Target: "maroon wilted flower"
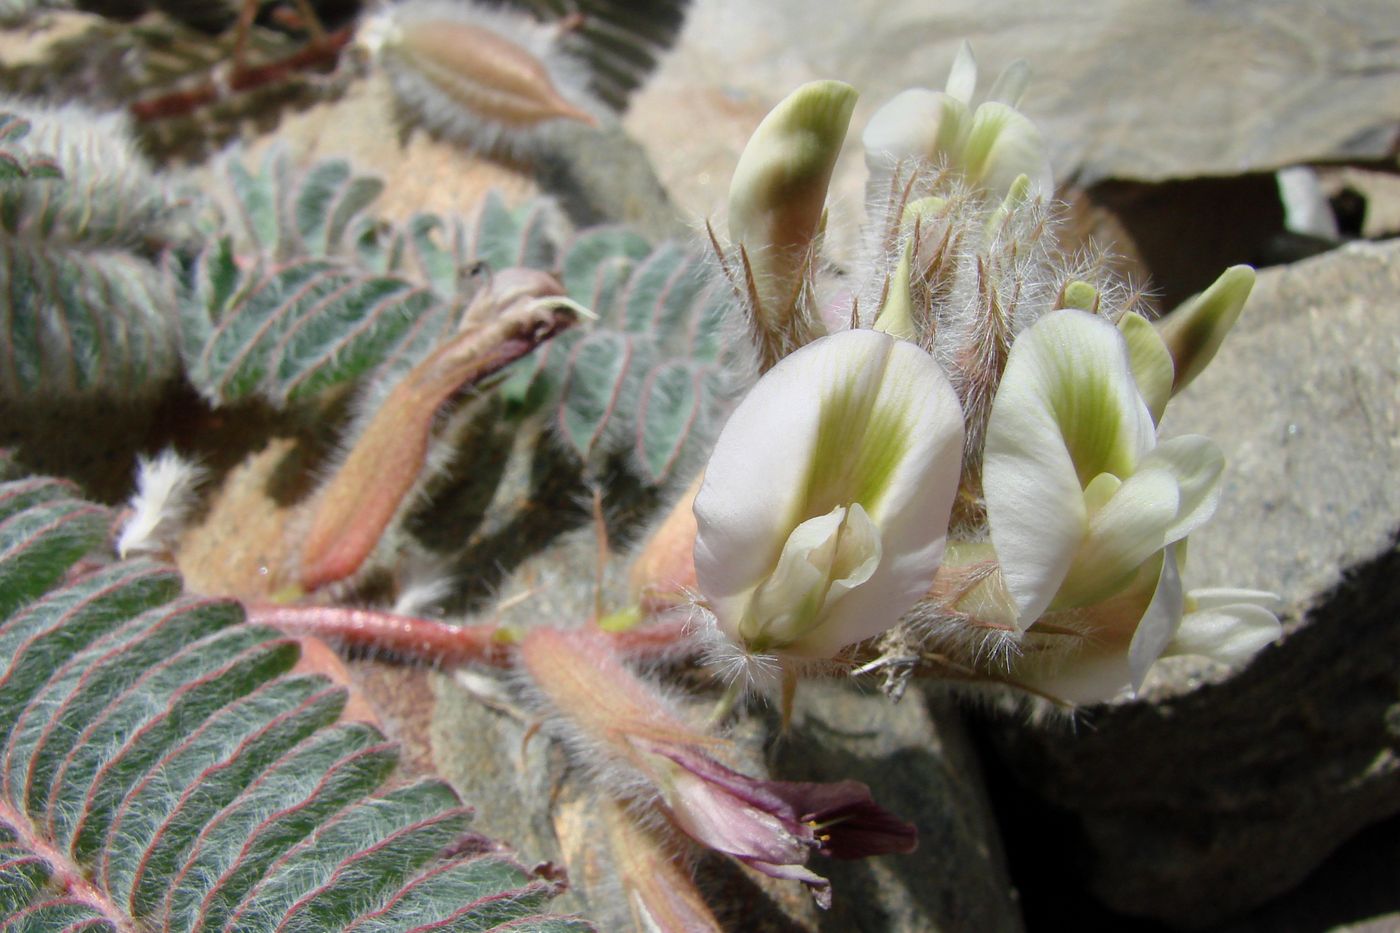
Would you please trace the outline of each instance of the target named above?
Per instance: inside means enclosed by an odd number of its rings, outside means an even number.
[[[675,824],[693,839],[773,877],[796,879],[807,885],[821,908],[830,906],[829,882],[804,865],[812,851],[839,858],[852,859],[871,855],[912,852],[917,846],[917,829],[875,804],[866,784],[850,780],[831,783],[791,782],[755,779],[724,766],[707,755],[691,749],[653,747],[653,753],[673,763],[660,787]]]
[[[719,762],[711,751],[726,744],[687,725],[654,688],[631,672],[601,637],[589,633],[535,630],[520,644],[523,665],[558,713],[574,744],[605,766],[625,765],[631,782],[618,785],[639,798],[660,796],[660,804],[675,826],[698,843],[728,855],[772,877],[794,879],[806,884],[821,907],[830,906],[829,882],[805,866],[813,851],[843,859],[912,851],[917,843],[917,829],[875,804],[866,785],[855,781],[820,783],[770,781],[749,777]]]

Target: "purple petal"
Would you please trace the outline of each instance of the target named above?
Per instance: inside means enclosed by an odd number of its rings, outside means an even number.
[[[765,781],[767,791],[783,799],[802,823],[813,824],[823,854],[842,859],[852,859],[887,853],[910,853],[918,846],[917,828],[874,803],[868,786],[858,781],[846,780],[830,783]]]
[[[669,759],[692,774],[738,798],[748,805],[778,817],[797,831],[803,822],[785,797],[773,791],[772,787],[779,783],[750,777],[727,767],[702,752],[678,746],[655,746],[652,751]]]
[[[718,786],[746,803],[780,818],[794,834],[810,839],[815,829],[820,852],[833,857],[847,859],[890,853],[908,853],[916,850],[918,839],[917,828],[875,803],[867,785],[853,780],[834,782],[789,782],[756,779],[730,769],[704,754],[685,749],[657,748],[658,752],[707,782]]]

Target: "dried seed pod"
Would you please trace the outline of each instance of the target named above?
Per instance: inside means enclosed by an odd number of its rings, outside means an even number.
[[[432,0],[413,0],[390,7],[366,22],[358,39],[388,70],[398,101],[424,126],[485,153],[519,154],[539,147],[562,121],[597,124],[583,69],[560,49],[557,29],[517,15],[467,4],[445,4]]]

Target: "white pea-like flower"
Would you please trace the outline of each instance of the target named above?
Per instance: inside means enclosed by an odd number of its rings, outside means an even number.
[[[1102,318],[1078,309],[1053,311],[1021,334],[1013,345],[987,424],[983,479],[990,533],[1022,631],[1046,611],[1093,604],[1124,590],[1144,563],[1206,521],[1216,508],[1224,462],[1217,445],[1201,435],[1186,435],[1158,443],[1154,422],[1134,379],[1127,344],[1119,330]]]
[[[915,87],[899,93],[873,115],[861,137],[873,178],[882,179],[898,163],[910,160],[944,165],[961,176],[971,188],[988,192],[997,202],[1009,193],[1019,176],[1027,176],[1032,192],[1046,196],[1052,192],[1053,180],[1043,136],[1032,121],[1015,108],[1028,75],[1022,62],[1012,66],[992,91],[992,98],[974,108],[971,103],[977,80],[977,67],[968,44],[962,44],[943,91]]]
[[[722,633],[748,653],[806,660],[829,659],[845,647],[886,631],[927,591],[943,555],[949,517],[959,478],[963,439],[962,413],[955,393],[939,365],[919,347],[872,330],[850,330],[822,338],[785,357],[757,383],[732,414],[718,438],[694,506],[698,529],[694,557],[698,586]]]
[[[1140,688],[1152,664],[1165,654],[1203,654],[1236,662],[1278,635],[1278,622],[1253,591],[1228,591],[1224,603],[1208,595],[1204,603],[1183,593],[1178,562],[1184,539],[1215,512],[1224,462],[1220,450],[1208,437],[1189,435],[1158,441],[1152,412],[1136,379],[1131,338],[1099,316],[1069,308],[1050,313],[1020,335],[1013,346],[987,425],[983,481],[989,529],[1013,626],[1025,634],[1027,651],[1014,665],[1015,680],[1074,703],[1106,699],[1125,686]]]

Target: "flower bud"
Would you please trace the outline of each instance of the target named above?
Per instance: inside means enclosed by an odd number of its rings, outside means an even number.
[[[874,189],[902,162],[928,163],[956,173],[974,190],[983,192],[995,202],[1007,197],[1020,176],[1028,177],[1028,194],[1047,195],[1054,186],[1043,138],[1035,124],[1014,107],[1027,79],[1027,70],[1021,62],[1011,67],[993,90],[1004,99],[987,100],[972,110],[971,101],[977,78],[977,68],[965,43],[951,70],[946,89],[941,92],[920,88],[903,91],[883,106],[868,123],[862,137]]]
[[[751,302],[751,317],[759,348],[782,348],[763,352],[765,368],[786,352],[824,333],[818,318],[803,306],[816,236],[820,233],[831,174],[846,134],[857,93],[848,85],[835,81],[817,81],[799,87],[772,110],[755,130],[736,166],[729,193],[729,237],[741,250]]]
[[[1255,271],[1247,265],[1238,265],[1229,268],[1205,291],[1184,303],[1156,324],[1157,329],[1175,364],[1175,373],[1172,394],[1179,392],[1195,378],[1213,358],[1227,334],[1237,321],[1255,282]]]
[[[907,237],[900,261],[890,280],[884,303],[874,323],[874,330],[885,332],[898,339],[918,342],[920,327],[916,319],[915,278],[927,285],[931,262],[929,243],[946,206],[946,199],[930,196],[910,202],[903,211],[900,225]]]

